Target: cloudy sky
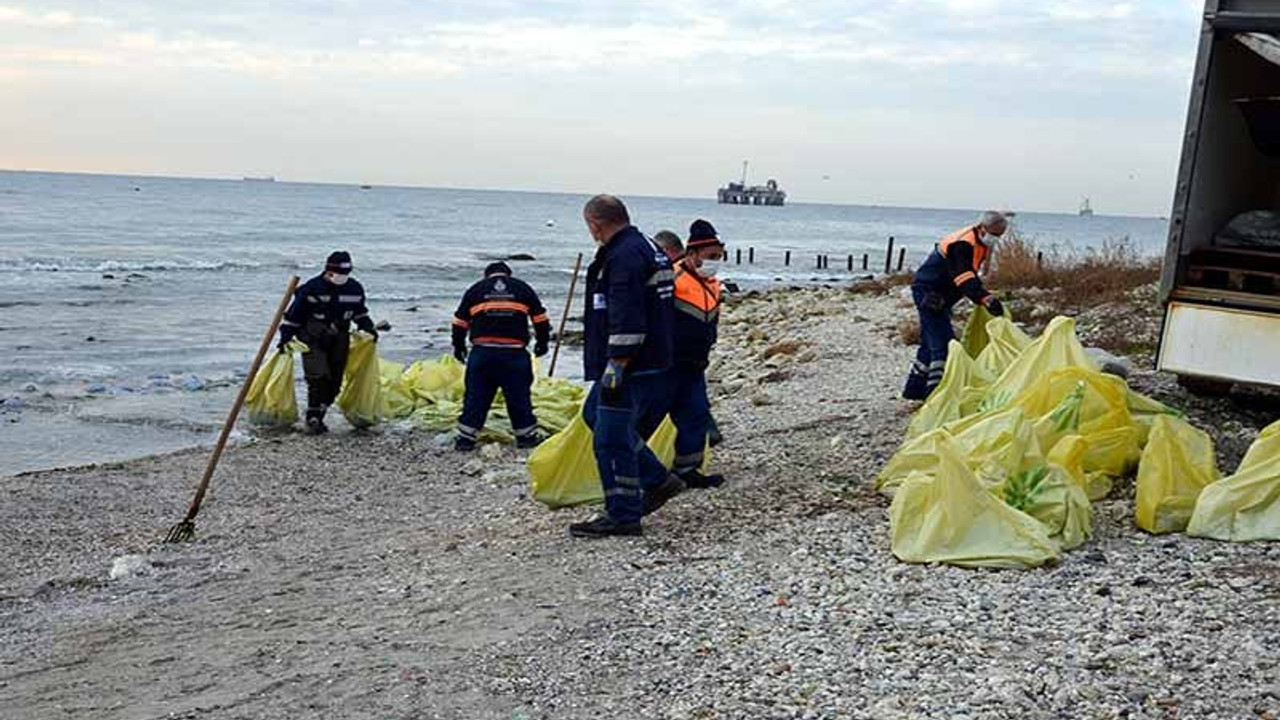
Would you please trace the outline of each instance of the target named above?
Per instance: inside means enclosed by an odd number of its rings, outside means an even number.
[[[302,0],[271,2],[184,0],[0,0],[0,168],[209,176],[274,175],[283,179],[704,197],[752,161],[752,180],[777,177],[797,201],[952,207],[999,205],[1022,209],[1073,210],[1086,194],[1103,213],[1168,214],[1202,3],[1195,0],[655,0],[622,3],[579,0]]]

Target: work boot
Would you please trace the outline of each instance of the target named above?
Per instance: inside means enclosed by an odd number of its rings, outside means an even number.
[[[651,490],[645,491],[643,500],[644,508],[642,514],[646,516],[656,511],[666,504],[669,500],[684,491],[687,487],[680,477],[671,473],[663,483]]]
[[[719,474],[703,475],[698,469],[694,469],[678,473],[678,476],[683,482],[688,489],[706,489],[719,487],[724,484],[725,480],[724,476]]]
[[[571,536],[581,538],[602,538],[614,536],[639,536],[643,534],[642,526],[639,522],[629,523],[620,523],[605,514],[589,521],[571,524],[568,529]]]
[[[541,435],[536,433],[524,436],[520,436],[516,438],[516,447],[519,449],[530,449],[535,448],[541,444],[544,439]]]
[[[476,441],[463,436],[456,436],[454,446],[455,451],[462,452],[469,452],[474,451],[477,445]]]
[[[306,433],[309,435],[320,435],[328,432],[328,427],[324,424],[325,408],[311,408],[307,410],[305,423],[306,427]]]

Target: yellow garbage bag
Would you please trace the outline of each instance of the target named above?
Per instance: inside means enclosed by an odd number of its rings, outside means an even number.
[[[272,428],[284,428],[292,425],[299,419],[295,388],[295,353],[307,351],[307,346],[293,339],[286,347],[286,351],[276,353],[261,367],[251,383],[245,402],[245,407],[251,424]]]
[[[409,416],[413,413],[416,403],[413,393],[404,381],[405,365],[379,358],[379,371],[383,402],[382,411],[383,416],[388,419],[401,419]]]
[[[949,345],[947,362],[941,382],[911,420],[906,435],[910,440],[962,417],[961,406],[966,388],[986,385],[991,379],[979,370],[975,362],[965,351],[959,342],[952,340]]]
[[[1181,411],[1134,391],[1130,390],[1128,394],[1128,408],[1138,434],[1138,443],[1140,448],[1146,446],[1151,429],[1156,418],[1163,416],[1185,417]]]
[[[410,365],[401,377],[405,387],[419,402],[434,402],[441,399],[460,401],[464,390],[463,381],[466,367],[450,355],[445,355],[434,361],[421,360]]]
[[[969,357],[976,360],[988,343],[989,339],[987,324],[993,317],[983,305],[976,305],[972,311],[967,322],[961,339],[961,343]]]
[[[978,365],[986,375],[993,379],[999,378],[1003,373],[1034,341],[1010,320],[1001,317],[992,319],[987,326],[989,340],[987,344],[975,359]]]
[[[1044,463],[1034,432],[1034,427],[1020,408],[1012,408],[1006,411],[959,420],[909,441],[893,456],[877,478],[877,490],[891,496],[913,472],[933,476],[938,472],[939,464],[938,446],[945,441],[951,442],[959,450],[967,465],[986,488],[999,488],[1012,474]]]
[[[379,424],[382,420],[383,401],[380,369],[375,340],[363,332],[351,334],[349,354],[341,390],[336,401],[348,422],[355,428],[366,428]]]
[[[1085,492],[1085,480],[1082,463],[1086,443],[1078,436],[1067,436],[1060,441],[1048,452],[1046,464],[1018,474],[1005,484],[1002,495],[1006,503],[1030,515],[1045,525],[1050,538],[1057,542],[1063,550],[1074,549],[1088,540],[1092,535],[1093,508]]]
[[[593,435],[580,412],[565,429],[546,439],[530,455],[527,461],[530,478],[530,494],[536,500],[554,509],[603,500],[603,492],[593,448]],[[670,468],[674,458],[677,429],[668,416],[647,443],[663,464]],[[710,453],[708,449],[702,467],[704,473],[710,465]]]
[[[1235,474],[1206,486],[1200,494],[1187,529],[1189,535],[1228,541],[1241,542],[1261,540],[1280,540],[1280,421],[1263,430],[1250,448]]]
[[[1192,426],[1184,420],[1168,415],[1155,418],[1148,443],[1141,457],[1136,481],[1135,520],[1139,528],[1155,534],[1185,531],[1203,487],[1220,479],[1213,442],[1207,433]]]
[[[990,386],[980,410],[985,411],[1004,407],[1030,388],[1041,378],[1052,371],[1067,368],[1077,368],[1097,373],[1101,370],[1096,362],[1086,354],[1075,333],[1075,320],[1065,317],[1057,317],[1052,320],[1042,335],[1027,346]]]
[[[899,488],[890,507],[892,552],[902,561],[919,563],[940,562],[968,567],[1019,568],[1036,567],[1060,557],[1059,544],[1052,540],[1041,522],[1007,504],[987,490],[967,467],[960,453],[951,441],[944,441],[938,444],[939,468],[936,476],[913,474]]]

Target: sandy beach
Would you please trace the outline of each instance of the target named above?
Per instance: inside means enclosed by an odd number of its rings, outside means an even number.
[[[896,398],[913,349],[898,340],[898,322],[910,313],[895,295],[858,295],[839,288],[754,295],[728,308],[714,368],[716,413],[726,438],[713,462],[730,480],[722,489],[682,494],[648,522],[644,538],[592,542],[568,538],[564,526],[593,513],[589,507],[553,513],[529,499],[522,453],[502,447],[471,463],[429,434],[401,430],[268,439],[236,446],[226,454],[189,546],[160,545],[164,530],[181,517],[206,458],[203,451],[0,479],[0,707],[3,718],[125,720],[160,718],[387,718],[476,719],[717,718],[1277,718],[1280,708],[1280,544],[1237,545],[1144,533],[1133,527],[1131,480],[1096,505],[1094,539],[1055,566],[1033,571],[978,571],[900,564],[888,550],[888,500],[874,492],[874,477],[899,444],[912,406]],[[1216,436],[1222,467],[1232,469],[1253,435],[1275,413],[1226,401],[1191,400],[1167,378],[1138,370],[1130,382],[1179,408]],[[111,580],[112,563],[129,554],[132,570]]]

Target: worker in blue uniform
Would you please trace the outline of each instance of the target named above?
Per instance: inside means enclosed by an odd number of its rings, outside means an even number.
[[[534,378],[531,358],[526,349],[530,339],[529,326],[532,322],[535,337],[534,354],[540,357],[547,352],[551,329],[547,313],[534,289],[513,275],[507,263],[497,262],[486,266],[483,278],[466,291],[454,315],[452,333],[452,341],[455,358],[466,363],[464,405],[458,422],[454,449],[466,452],[474,449],[498,390],[502,390],[518,448],[532,448],[539,444],[538,426],[532,405],[531,390]],[[467,346],[468,334],[471,342],[470,355]]]
[[[378,333],[367,309],[365,290],[351,275],[353,267],[349,252],[335,251],[328,256],[323,273],[309,280],[297,289],[281,323],[279,349],[284,352],[289,341],[295,338],[306,344],[308,349],[302,357],[308,395],[305,423],[308,434],[321,434],[329,431],[324,421],[327,410],[337,397],[341,388],[349,351],[350,328],[353,323],[377,341]]]
[[[583,408],[584,419],[594,432],[594,450],[603,487],[606,512],[590,521],[570,525],[569,532],[576,537],[632,536],[642,534],[641,518],[684,490],[684,484],[650,450],[637,430],[640,418],[665,414],[669,398],[665,379],[672,362],[673,274],[667,255],[632,225],[626,206],[617,197],[602,195],[592,198],[584,208],[584,220],[599,249],[587,272],[584,326],[584,371],[586,379],[594,382]]]
[[[940,241],[915,274],[912,286],[913,297],[918,311],[921,330],[921,343],[903,392],[904,399],[925,400],[942,380],[948,355],[948,346],[954,335],[951,320],[953,307],[964,297],[984,307],[995,316],[1003,315],[1002,303],[984,287],[979,275],[995,241],[1007,231],[1008,221],[1002,213],[987,210],[976,224],[953,232]]]

